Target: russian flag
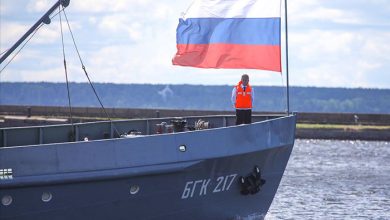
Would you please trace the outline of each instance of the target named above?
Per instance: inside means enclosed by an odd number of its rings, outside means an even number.
[[[281,45],[280,41],[281,7],[281,0],[198,0],[193,3],[180,21],[177,30],[177,52],[172,61],[174,65],[189,66],[203,68],[224,68],[247,69],[257,69],[281,72]]]

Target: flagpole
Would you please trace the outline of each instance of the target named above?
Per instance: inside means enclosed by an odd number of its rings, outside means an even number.
[[[290,112],[289,97],[289,72],[288,55],[288,30],[287,13],[287,0],[285,0],[285,27],[286,43],[285,41],[286,47],[286,72],[287,96],[287,113],[289,116]]]

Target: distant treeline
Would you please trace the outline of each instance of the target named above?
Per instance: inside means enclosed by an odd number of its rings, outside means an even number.
[[[96,83],[94,85],[99,96],[105,107],[128,108],[158,108],[204,110],[233,110],[230,100],[232,87],[227,85],[219,86],[189,85],[163,85],[141,84],[124,84]],[[292,111],[303,112],[338,112],[390,114],[390,89],[334,88],[300,87],[290,87],[290,107]],[[54,106],[68,106],[66,83],[4,83],[0,84],[0,105],[31,105]],[[265,111],[280,112],[286,110],[286,88],[273,86],[255,86],[255,111]],[[70,91],[72,106],[95,107],[101,106],[88,83],[70,83]]]

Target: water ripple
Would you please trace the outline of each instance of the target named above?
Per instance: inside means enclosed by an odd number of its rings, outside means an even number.
[[[297,140],[284,176],[270,209],[265,219],[386,219],[390,219],[390,142],[358,141],[305,140]]]

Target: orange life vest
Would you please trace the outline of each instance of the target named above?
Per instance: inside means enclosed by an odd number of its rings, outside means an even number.
[[[244,90],[241,85],[243,85],[242,84],[241,80],[238,85],[236,87],[236,102],[235,107],[238,109],[251,109],[252,107],[252,90],[250,85],[248,84],[246,87],[245,92]]]

